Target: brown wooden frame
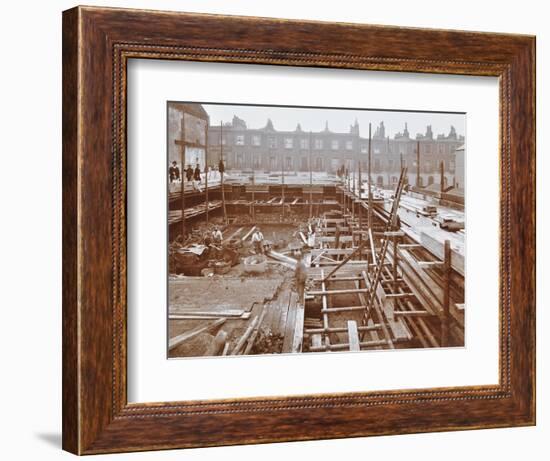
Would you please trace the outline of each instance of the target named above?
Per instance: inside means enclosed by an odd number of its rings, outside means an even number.
[[[421,432],[530,425],[535,422],[535,38],[531,36],[418,29],[364,25],[85,7],[79,7],[63,12],[63,447],[70,452],[82,454]],[[126,403],[126,224],[125,219],[126,63],[131,58],[207,61],[473,75],[499,76],[500,88],[501,239],[500,244],[500,383],[495,386],[459,387],[394,391],[144,404]]]

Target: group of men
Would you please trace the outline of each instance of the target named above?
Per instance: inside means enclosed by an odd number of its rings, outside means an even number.
[[[184,171],[185,173],[185,177],[188,182],[193,182],[194,189],[199,188],[196,183],[200,184],[202,180],[200,165],[197,163],[195,169],[189,163]],[[173,161],[168,171],[170,183],[172,183],[180,181],[180,170],[176,161]],[[222,175],[225,171],[224,163],[221,159],[218,165],[218,170]],[[208,165],[205,169],[204,173],[208,173]]]

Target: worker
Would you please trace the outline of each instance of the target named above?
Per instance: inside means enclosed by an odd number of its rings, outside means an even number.
[[[187,181],[192,181],[193,177],[193,169],[190,164],[187,167],[187,169],[185,171]]]
[[[193,188],[202,192],[202,191],[199,184],[201,183],[201,173],[199,164],[197,163],[195,170],[194,168],[193,179]]]
[[[223,175],[225,171],[225,167],[224,163],[222,159],[221,158],[218,165],[218,169],[220,173],[220,175]]]
[[[307,268],[305,264],[303,254],[300,254],[298,257],[295,270],[295,281],[296,289],[298,296],[298,303],[303,306],[304,304],[304,298],[305,284],[307,277]]]
[[[199,164],[197,163],[196,167],[194,171],[194,177],[193,177],[195,181],[201,182],[201,173]]]
[[[222,244],[223,236],[221,230],[217,227],[219,226],[215,226],[213,231],[212,233],[212,237],[214,245],[220,245]]]
[[[179,181],[180,177],[180,171],[176,161],[173,161],[172,164],[169,169],[169,177],[170,183],[174,182]]]
[[[256,229],[252,236],[252,242],[254,246],[255,252],[257,254],[263,254],[264,252],[263,244],[264,240],[264,236],[259,228],[256,228]]]

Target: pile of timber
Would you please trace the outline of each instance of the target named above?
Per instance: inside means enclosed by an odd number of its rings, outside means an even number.
[[[187,208],[185,210],[185,218],[186,220],[206,213],[206,205],[207,204],[203,203],[196,206]],[[181,217],[182,215],[181,210],[169,210],[168,223],[170,225],[181,221]],[[210,211],[218,209],[222,206],[222,200],[215,200],[210,202],[209,203],[208,210]]]

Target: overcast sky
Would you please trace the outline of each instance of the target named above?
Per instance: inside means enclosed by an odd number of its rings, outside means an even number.
[[[393,137],[397,132],[402,132],[406,121],[412,139],[419,133],[425,134],[427,124],[431,125],[435,137],[439,134],[449,134],[451,124],[456,128],[458,135],[465,134],[466,114],[427,113],[410,111],[405,112],[370,110],[279,107],[265,106],[202,104],[209,115],[211,125],[219,125],[220,121],[230,122],[235,114],[244,120],[249,128],[261,128],[265,126],[268,118],[272,119],[275,130],[288,131],[294,130],[299,122],[304,131],[319,131],[324,130],[326,120],[331,131],[338,132],[349,132],[349,126],[358,119],[361,137],[368,137],[368,123],[372,123],[372,134],[381,121],[384,121],[387,136]]]

